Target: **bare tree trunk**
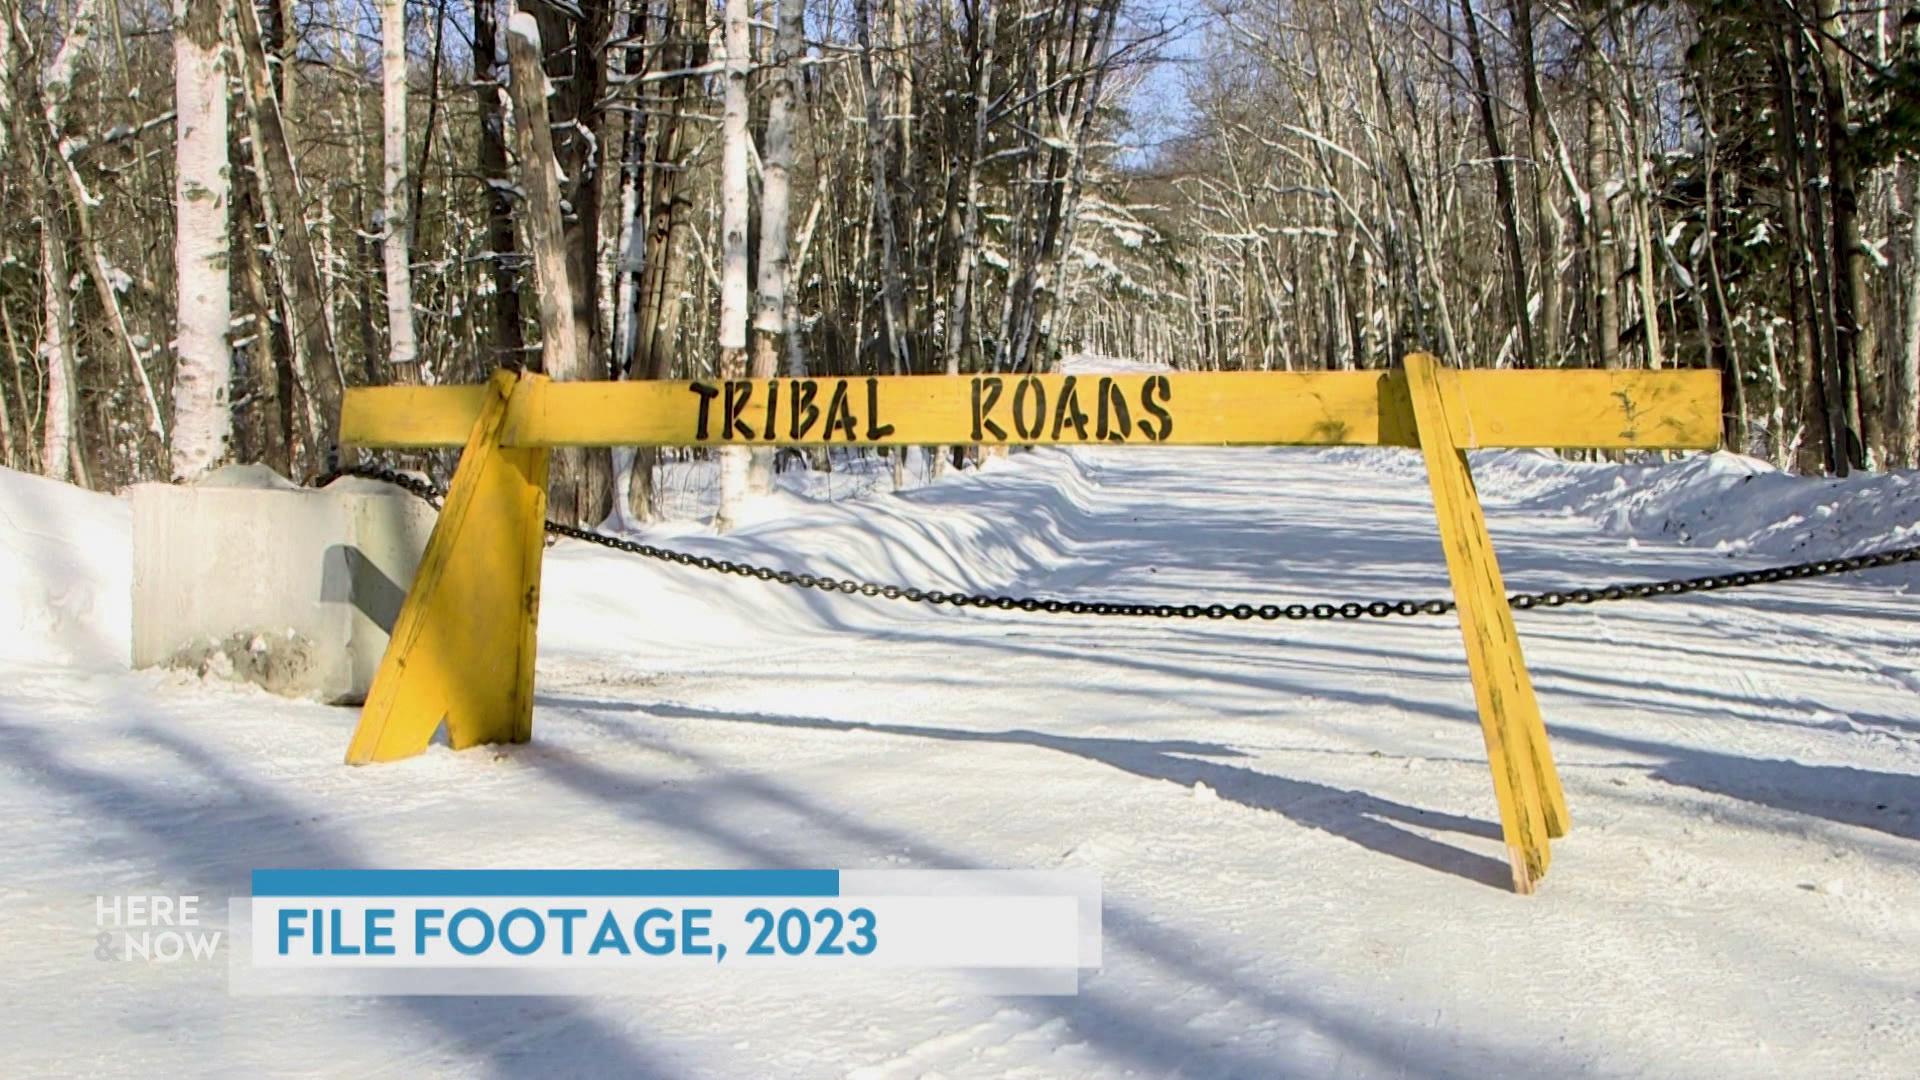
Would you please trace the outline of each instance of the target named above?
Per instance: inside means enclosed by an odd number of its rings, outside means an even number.
[[[785,357],[789,377],[806,378],[809,372],[808,359],[799,330],[798,277],[804,271],[813,242],[825,193],[817,191],[799,235],[790,267],[790,279],[783,312]]]
[[[177,360],[173,397],[174,418],[171,463],[174,480],[193,480],[207,473],[228,457],[231,436],[229,324],[231,320],[227,102],[227,64],[221,45],[220,0],[178,0],[175,10],[176,204]]]
[[[39,448],[35,440],[35,427],[39,418],[34,405],[42,399],[41,389],[37,382],[33,391],[28,391],[23,374],[30,366],[23,361],[19,349],[19,337],[6,305],[0,303],[0,332],[4,333],[8,357],[12,367],[14,399],[22,414],[23,421],[17,444],[17,456],[11,459],[11,465],[23,471],[40,471]],[[36,371],[45,371],[44,365],[38,365]],[[0,118],[0,126],[4,126],[3,118]],[[0,388],[0,394],[4,394],[4,388]]]
[[[492,279],[488,367],[504,365],[519,368],[526,362],[518,276],[514,262],[517,245],[513,221],[513,205],[508,171],[502,102],[506,87],[498,57],[496,0],[476,0],[473,11],[476,100],[479,118],[479,166],[487,192],[486,256]]]
[[[56,148],[60,170],[65,177],[74,212],[80,246],[87,258],[88,276],[93,282],[95,296],[104,312],[127,360],[127,372],[138,387],[146,415],[146,425],[154,452],[163,454],[167,443],[167,431],[156,392],[145,367],[144,350],[137,344],[114,286],[114,272],[107,259],[94,226],[90,207],[98,201],[84,186],[71,161],[67,160],[63,146]]]
[[[913,57],[915,43],[910,36],[908,17],[913,0],[882,0],[886,43],[882,60],[888,71],[883,102],[890,125],[889,153],[895,164],[894,174],[906,197],[892,201],[895,214],[896,255],[901,283],[902,301],[898,331],[906,346],[903,355],[910,357],[921,350],[924,318],[922,304],[905,302],[909,293],[917,295],[922,264],[928,260],[919,249],[924,188],[915,188],[918,175],[914,129],[916,84]],[[905,485],[907,450],[903,447],[894,452],[894,479],[896,490]]]
[[[1842,448],[1848,468],[1870,468],[1878,440],[1877,346],[1867,283],[1869,260],[1859,224],[1859,186],[1846,55],[1843,48],[1844,33],[1836,0],[1814,0],[1819,22],[1817,59],[1820,67],[1828,178],[1827,192],[1831,207],[1831,266],[1838,380],[1837,387],[1847,438]]]
[[[723,91],[721,210],[721,298],[718,335],[720,377],[726,380],[744,377],[749,297],[748,292],[749,166],[748,96],[750,0],[726,0],[724,32],[725,64]],[[713,523],[721,533],[732,529],[747,488],[747,451],[739,447],[723,447],[719,452],[719,505]]]
[[[343,94],[347,108],[346,154],[351,178],[351,220],[355,225],[351,248],[358,256],[357,266],[349,259],[340,272],[351,280],[360,348],[360,368],[366,384],[379,385],[387,382],[388,371],[375,313],[375,286],[384,276],[380,243],[382,232],[380,210],[368,211],[367,206],[380,204],[380,120],[373,121],[371,141],[365,113],[365,94],[358,79]],[[351,56],[357,70],[372,70],[378,65],[378,50],[368,54],[364,35],[345,23],[336,30],[343,54]]]
[[[556,379],[588,379],[602,373],[591,363],[596,352],[587,345],[595,336],[596,308],[576,293],[584,279],[590,289],[597,272],[597,216],[578,204],[573,208],[581,219],[571,231],[561,218],[562,182],[547,104],[548,74],[543,66],[539,23],[524,10],[511,17],[508,34],[517,148],[526,203],[526,227],[535,262],[535,290],[539,299],[542,334],[541,369]],[[612,493],[611,456],[605,448],[564,447],[554,450],[550,475],[550,505],[556,519],[584,526],[597,525],[610,512]],[[573,79],[589,79],[577,54]],[[574,192],[594,189],[576,175]]]
[[[256,173],[235,170],[232,175],[233,228],[242,292],[252,324],[251,343],[246,350],[246,387],[242,401],[235,401],[238,460],[263,462],[284,476],[293,476],[286,414],[282,410],[281,381],[285,355],[267,286],[267,272],[260,254],[264,233]],[[235,131],[229,130],[229,160],[237,160],[245,154]]]
[[[1634,230],[1635,256],[1635,289],[1639,303],[1641,335],[1648,369],[1660,369],[1666,362],[1657,292],[1658,273],[1654,259],[1655,215],[1647,179],[1647,168],[1640,129],[1641,100],[1638,90],[1636,39],[1630,26],[1623,31],[1616,20],[1616,34],[1622,53],[1619,63],[1607,65],[1609,96],[1618,100],[1612,111],[1617,117],[1618,160],[1623,164],[1622,184],[1630,191],[1630,221]]]
[[[604,48],[612,29],[613,0],[582,0],[576,5],[547,3],[532,5],[544,37],[556,158],[559,166],[571,296],[579,332],[580,354],[556,369],[558,358],[549,357],[550,373],[557,378],[606,378],[609,373],[599,325],[600,284],[599,277],[600,195],[606,112],[603,99],[605,80]],[[594,502],[609,501],[611,479],[605,451],[596,451],[583,458],[583,479]],[[568,452],[556,456],[554,468],[562,476],[568,475],[581,455]]]
[[[76,357],[72,337],[72,312],[68,289],[69,273],[61,208],[50,204],[43,207],[40,248],[43,285],[43,329],[38,351],[46,372],[42,454],[43,474],[55,480],[84,480],[72,466],[76,457],[77,394],[75,384]]]
[[[287,328],[304,427],[319,444],[311,449],[321,454],[335,442],[343,379],[318,261],[305,215],[305,203],[283,122],[282,107],[273,90],[256,10],[249,2],[235,4],[239,58],[257,164],[262,172],[262,200],[267,222],[274,235],[274,263],[288,311]]]
[[[1493,92],[1472,0],[1457,0],[1466,32],[1467,49],[1474,74],[1478,109],[1482,130],[1494,171],[1496,193],[1507,250],[1509,309],[1521,343],[1520,367],[1536,367],[1537,358],[1528,306],[1525,253],[1522,248],[1517,215],[1517,197],[1512,175],[1512,166],[1504,147],[1493,105]]]
[[[697,85],[689,76],[667,82],[664,90],[670,101],[651,118],[655,132],[649,154],[649,169],[652,173],[647,211],[647,261],[639,283],[639,364],[647,379],[670,379],[678,346],[687,261],[687,214],[691,208],[685,194],[687,161],[685,108]],[[667,71],[682,71],[707,64],[704,0],[674,0],[674,14],[661,32],[660,64]]]
[[[887,161],[888,154],[878,81],[875,73],[871,43],[871,14],[869,0],[855,0],[855,14],[861,81],[865,96],[866,146],[872,180],[874,214],[880,234],[882,255],[881,286],[887,354],[893,373],[906,374],[911,370],[905,339],[906,320],[902,295],[899,249]]]
[[[41,79],[39,90],[45,124],[44,159],[47,169],[47,206],[60,206],[60,191],[64,191],[70,205],[79,248],[85,258],[87,278],[127,361],[127,375],[139,389],[149,435],[145,455],[136,450],[136,458],[149,457],[157,464],[166,456],[167,432],[157,395],[145,367],[144,350],[137,344],[114,286],[115,273],[106,257],[93,222],[92,210],[100,201],[87,189],[73,160],[75,149],[65,132],[65,116],[79,55],[87,48],[98,13],[97,0],[82,0],[69,12],[65,38]],[[54,182],[52,174],[58,172],[60,180]]]
[[[516,147],[520,162],[521,185],[525,193],[527,233],[535,264],[535,290],[538,297],[542,335],[542,359],[548,363],[579,355],[579,328],[575,318],[566,263],[560,207],[559,179],[546,103],[546,76],[541,64],[542,53],[539,26],[532,16],[521,11],[510,18],[507,35]],[[556,516],[579,523],[579,514],[555,510]],[[577,512],[576,505],[564,509]]]
[[[1920,468],[1920,372],[1920,164],[1909,163],[1904,166],[1906,197],[1907,236],[1905,298],[1901,352],[1893,372],[1893,392],[1894,430],[1897,452],[1893,464],[1908,468]]]
[[[1699,106],[1702,123],[1703,239],[1706,263],[1706,295],[1699,304],[1708,336],[1707,361],[1721,371],[1724,418],[1724,442],[1738,452],[1748,452],[1750,407],[1738,351],[1734,346],[1734,326],[1718,251],[1723,241],[1719,207],[1719,136],[1710,118],[1712,107],[1703,83],[1696,78],[1690,87]],[[1771,351],[1771,327],[1766,338]],[[1694,290],[1697,296],[1703,291],[1696,283]]]
[[[20,440],[16,441],[5,385],[0,385],[0,465],[24,471],[33,470],[27,445],[33,436],[31,415],[26,417]],[[13,325],[5,304],[0,303],[0,337],[4,338],[6,361],[13,372],[15,388],[21,387],[21,370],[24,365],[19,353]],[[7,15],[0,14],[0,84],[10,77],[5,51],[10,45]],[[6,113],[0,111],[0,153],[8,149]],[[31,413],[28,397],[22,392],[18,398],[18,407],[25,413]],[[0,110],[10,104],[5,90],[0,90]]]
[[[794,160],[793,115],[800,73],[795,62],[803,57],[804,0],[780,0],[765,135],[766,151],[763,156],[758,271],[754,316],[754,353],[750,372],[755,379],[777,376],[786,326],[787,293],[789,288],[791,173]],[[751,490],[764,493],[772,488],[772,451],[762,448],[752,452],[748,479]]]
[[[9,468],[18,468],[16,455],[11,410],[6,399],[4,389],[0,387],[0,465]],[[10,342],[8,361],[13,364],[18,364],[18,357],[13,355]],[[0,48],[5,46],[4,31],[0,31]]]
[[[610,375],[616,379],[635,377],[640,275],[644,268],[645,238],[645,207],[650,179],[646,165],[649,130],[648,116],[642,111],[623,117],[617,154],[615,226],[605,269],[611,286],[609,329],[611,337]],[[649,8],[634,12],[618,11],[615,39],[631,43],[619,50],[619,81],[625,84],[645,75],[649,68],[649,55],[657,50],[659,43],[648,38]],[[623,497],[616,492],[616,503]]]
[[[986,149],[989,114],[992,107],[991,89],[998,4],[992,0],[973,0],[970,6],[969,41],[973,69],[972,124],[962,191],[963,212],[944,348],[945,372],[949,375],[960,374],[962,355],[971,342],[975,283],[980,245],[980,168]],[[948,455],[945,451],[936,451],[936,470],[943,469]]]
[[[21,71],[27,117],[22,116],[18,158],[28,165],[26,194],[39,202],[42,225],[40,260],[43,271],[60,275],[44,281],[42,306],[51,325],[44,327],[40,352],[48,366],[45,438],[65,446],[63,458],[47,462],[51,475],[85,484],[89,478],[79,449],[82,429],[77,390],[78,328],[70,290],[77,281],[69,261],[70,227],[78,232],[79,249],[87,261],[86,274],[129,363],[129,377],[142,388],[153,462],[165,460],[165,432],[157,401],[112,284],[114,279],[92,225],[90,208],[97,202],[83,184],[73,162],[74,145],[66,136],[66,114],[81,54],[87,50],[98,11],[96,0],[80,0],[66,14],[60,46],[50,61],[43,62],[15,6],[4,13],[12,41],[6,66]],[[142,454],[135,448],[136,466]]]
[[[1535,265],[1541,299],[1537,333],[1541,363],[1558,367],[1564,355],[1563,296],[1560,267],[1566,225],[1555,203],[1554,171],[1550,164],[1556,153],[1551,144],[1549,111],[1540,84],[1533,28],[1533,0],[1515,0],[1512,14],[1527,112],[1536,241]]]
[[[1648,368],[1657,369],[1666,366],[1667,356],[1661,325],[1658,292],[1659,273],[1655,259],[1657,225],[1650,192],[1643,176],[1636,176],[1631,188],[1633,195],[1631,203],[1636,237],[1636,262],[1638,267],[1635,278],[1641,312],[1644,348]],[[1634,166],[1636,172],[1643,168],[1643,163],[1636,160]]]
[[[1589,22],[1592,30],[1588,44],[1589,84],[1586,91],[1588,157],[1587,164],[1587,184],[1589,193],[1588,236],[1593,280],[1589,290],[1593,305],[1594,358],[1603,369],[1620,367],[1617,230],[1614,208],[1615,184],[1608,149],[1611,141],[1605,103],[1602,98],[1605,83],[1598,21],[1597,17]]]
[[[690,121],[683,114],[696,85],[691,77],[679,77],[666,82],[663,92],[670,100],[650,117],[654,128],[649,165],[651,176],[645,262],[641,284],[638,365],[648,378],[669,379],[679,338],[686,265],[689,202],[685,195],[686,152],[684,130]],[[670,0],[674,12],[662,32],[661,66],[669,72],[704,66],[707,56],[704,33],[705,0]]]
[[[388,362],[392,370],[392,381],[418,381],[417,350],[413,324],[410,258],[412,217],[407,164],[407,134],[408,64],[406,46],[405,0],[381,0],[383,157],[382,242],[388,324]]]
[[[1818,79],[1820,66],[1797,23],[1787,28],[1780,60],[1786,102],[1783,157],[1789,160],[1800,232],[1799,237],[1790,236],[1790,247],[1802,263],[1813,365],[1807,390],[1803,394],[1803,410],[1819,413],[1824,469],[1841,476],[1850,470],[1857,429],[1846,413],[1850,396],[1844,392],[1841,347],[1827,196],[1831,178],[1825,175],[1819,155],[1817,88],[1810,89],[1802,83],[1803,73]]]
[[[686,107],[697,86],[696,79],[683,75],[664,80],[660,92],[667,100],[653,108],[648,119],[651,137],[646,162],[644,259],[639,281],[636,318],[636,354],[630,374],[637,378],[670,379],[680,340],[689,243],[689,201],[686,197]],[[707,59],[704,0],[668,0],[660,34],[659,66],[664,74],[703,67]],[[652,485],[657,449],[640,447],[629,475],[627,497],[630,511],[639,520],[650,520],[655,512]]]
[[[638,342],[637,332],[639,275],[644,271],[646,182],[645,171],[646,124],[643,117],[633,116],[625,125],[621,140],[619,193],[616,212],[617,227],[609,266],[612,283],[612,372],[615,378],[632,377]]]
[[[802,58],[805,46],[802,34],[803,0],[778,0],[779,10],[771,70],[762,172],[759,249],[753,323],[755,333],[752,376],[765,379],[776,375],[784,330],[784,309],[789,280],[789,252],[792,176],[794,159],[793,116],[799,85],[799,69],[794,62]]]
[[[273,61],[278,70],[274,84],[275,92],[281,107],[283,124],[290,128],[295,111],[298,81],[295,76],[298,46],[296,0],[273,0],[274,23],[276,30],[270,42]]]
[[[410,254],[415,250],[420,232],[419,226],[425,202],[425,185],[428,167],[431,163],[443,95],[441,89],[448,0],[433,0],[432,12],[433,20],[432,48],[426,75],[427,103],[416,162],[410,178],[408,233]]]
[[[1787,282],[1792,334],[1792,363],[1799,423],[1806,436],[1799,441],[1798,462],[1803,471],[1833,470],[1836,466],[1831,423],[1825,399],[1825,315],[1816,277],[1813,251],[1819,242],[1813,235],[1808,208],[1806,158],[1800,144],[1811,135],[1804,130],[1803,94],[1794,67],[1798,56],[1790,32],[1784,29],[1769,57],[1774,86],[1776,153],[1782,165],[1782,186],[1788,265]]]
[[[15,30],[19,19],[18,4],[9,4],[0,9],[0,158],[11,158],[14,151],[11,127],[15,115],[16,103],[13,94],[13,82],[17,68],[21,66],[21,55],[30,39],[24,27]],[[14,39],[17,31],[20,41]]]

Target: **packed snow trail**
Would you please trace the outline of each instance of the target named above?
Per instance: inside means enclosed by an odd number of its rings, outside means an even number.
[[[356,769],[339,765],[354,714],[156,673],[85,675],[81,668],[11,661],[0,700],[0,810],[6,817],[0,1074],[130,1075],[1091,1076],[1908,1075],[1920,1054],[1920,682],[1911,568],[1723,593],[1520,614],[1518,623],[1567,789],[1573,824],[1537,897],[1510,894],[1484,750],[1454,619],[1274,624],[1098,619],[941,609],[794,590],[561,544],[547,558],[535,743]],[[224,967],[94,962],[93,895],[145,891],[227,897],[259,866],[1068,867],[1097,870],[1105,887],[1106,964],[1073,999],[994,999],[932,993],[910,976],[798,988],[722,979],[696,992],[628,999],[272,999],[228,997]],[[780,496],[739,536],[672,538],[688,550],[906,584],[1177,604],[1444,597],[1447,578],[1417,457],[1239,450],[1033,453],[908,494],[826,506]],[[1724,555],[1616,534],[1540,495],[1571,468],[1531,456],[1480,472],[1496,548],[1514,590],[1718,572]]]

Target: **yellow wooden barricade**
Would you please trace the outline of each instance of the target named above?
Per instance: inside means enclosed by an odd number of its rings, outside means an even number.
[[[350,764],[392,760],[422,752],[443,721],[454,748],[531,738],[534,662],[549,450],[555,446],[1043,445],[1341,445],[1418,447],[1423,454],[1475,692],[1516,891],[1529,893],[1549,865],[1549,842],[1570,828],[1566,804],[1466,456],[1469,449],[1501,447],[1688,449],[1717,447],[1721,428],[1720,375],[1713,371],[1459,371],[1416,353],[1396,372],[871,377],[677,382],[551,382],[543,376],[500,371],[484,386],[349,389],[343,406],[342,441],[365,447],[464,447],[448,495],[347,752]]]

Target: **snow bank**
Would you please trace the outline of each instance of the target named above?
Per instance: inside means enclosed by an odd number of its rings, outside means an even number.
[[[640,531],[640,537],[678,550],[808,573],[922,588],[992,592],[1019,582],[1052,579],[1079,563],[1095,482],[1088,462],[1080,452],[1045,450],[989,460],[983,467],[950,474],[938,483],[883,498],[821,504],[791,490],[753,500],[753,524],[718,538],[676,522]],[[550,551],[544,582],[543,609],[569,612],[566,622],[542,622],[541,656],[604,651],[608,636],[631,630],[635,615],[674,626],[679,642],[719,647],[761,635],[774,626],[800,637],[821,626],[871,620],[894,602],[833,597],[814,590],[767,588],[763,583],[631,557],[610,565],[596,547],[568,541]]]
[[[0,467],[0,605],[0,661],[65,664],[87,667],[125,667],[130,654],[131,603],[130,508],[124,500]]]
[[[1920,472],[1858,474],[1846,478],[1804,477],[1783,472],[1763,461],[1725,451],[1658,465],[1586,465],[1566,463],[1543,453],[1504,453],[1488,462],[1487,476],[1530,509],[1554,510],[1593,518],[1611,533],[1639,538],[1658,538],[1735,555],[1749,553],[1797,559],[1834,557],[1920,541]]]
[[[1592,519],[1606,534],[1713,550],[1729,556],[1755,555],[1771,563],[1833,557],[1920,542],[1920,472],[1864,473],[1844,478],[1806,477],[1780,471],[1764,461],[1724,451],[1653,464],[1573,463],[1545,450],[1473,452],[1473,472],[1484,495],[1526,511]],[[1403,476],[1410,482],[1425,483],[1425,472],[1417,453],[1343,449],[1324,452],[1351,466]]]

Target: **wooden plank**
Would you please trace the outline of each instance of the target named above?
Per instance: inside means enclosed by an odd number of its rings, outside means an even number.
[[[514,678],[509,735],[506,739],[485,738],[480,741],[531,742],[541,574],[546,540],[545,529],[548,501],[551,451],[545,448],[501,449],[501,456],[513,465],[524,479],[511,494],[514,505],[506,514],[505,526],[515,531],[521,558],[517,579],[516,605],[505,621],[517,626],[520,633],[514,664]],[[539,400],[552,384],[544,375],[525,375],[509,401],[508,422],[520,410]]]
[[[520,379],[502,370],[490,382],[414,582],[402,606],[346,756],[349,764],[394,760],[422,752],[444,719],[451,745],[457,749],[487,742],[525,741],[530,737],[533,668],[546,481],[547,449],[502,450],[497,443]],[[525,376],[526,383],[545,382],[540,376]]]
[[[369,448],[464,447],[490,393],[488,384],[452,386],[389,386],[374,388],[348,388],[343,402],[340,439],[345,444]]]
[[[503,438],[509,446],[1085,444],[1164,445],[1418,445],[1401,378],[1381,372],[1218,372],[1099,376],[926,376],[670,382],[565,382],[552,385],[538,410],[513,417]],[[1441,373],[1457,413],[1449,427],[1461,447],[1708,448],[1719,445],[1719,377],[1708,371],[1476,371]],[[382,387],[349,390],[344,407],[343,440],[365,447],[454,446],[464,442],[480,403],[470,388]]]
[[[1449,417],[1454,446],[1464,449],[1534,447],[1613,449],[1718,449],[1722,431],[1720,374],[1710,370],[1537,370],[1513,371],[1441,369],[1443,397],[1451,403]],[[1464,421],[1453,415],[1464,405]]]
[[[1439,529],[1456,603],[1516,892],[1530,893],[1549,867],[1549,805],[1559,804],[1559,821],[1564,825],[1564,804],[1542,733],[1537,747],[1526,716],[1538,716],[1501,578],[1463,449],[1458,449],[1448,414],[1447,391],[1437,360],[1418,353],[1406,359],[1406,377],[1410,400],[1432,489]],[[1543,790],[1542,762],[1552,791]]]
[[[1561,780],[1558,776],[1536,694],[1524,658],[1503,576],[1500,572],[1477,493],[1477,485],[1471,473],[1464,451],[1456,451],[1460,466],[1458,477],[1465,487],[1469,512],[1475,523],[1471,534],[1476,550],[1476,560],[1486,571],[1492,604],[1488,605],[1494,620],[1493,633],[1507,662],[1505,702],[1510,706],[1509,716],[1524,739],[1526,752],[1520,755],[1520,764],[1532,770],[1541,805],[1545,830],[1549,839],[1565,836],[1571,825]]]

